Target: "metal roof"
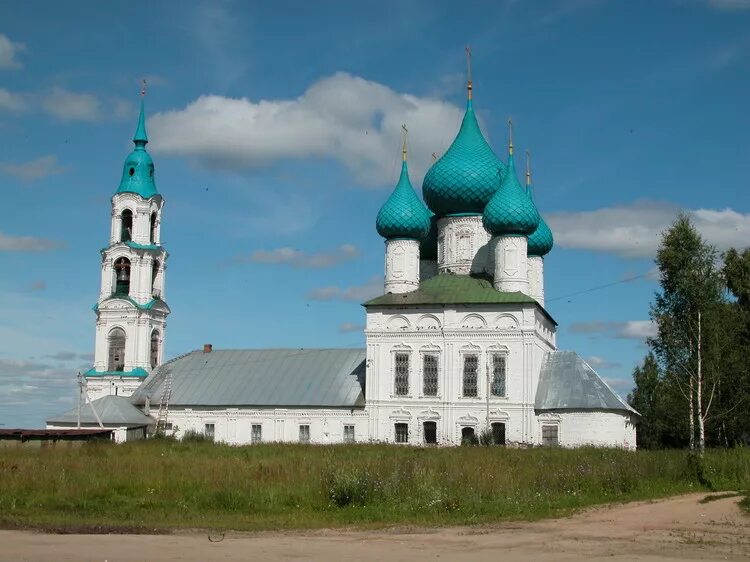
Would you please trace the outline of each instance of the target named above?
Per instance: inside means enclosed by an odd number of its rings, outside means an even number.
[[[536,396],[535,409],[540,410],[571,409],[591,409],[624,410],[632,413],[639,414],[607,385],[597,373],[580,357],[575,352],[563,351],[555,351],[548,353],[542,366]]]
[[[134,403],[143,404],[148,396],[153,408],[160,399],[166,377],[170,372],[172,377],[170,406],[202,407],[223,406],[296,407],[333,407],[364,408],[365,366],[365,349],[246,349],[241,350],[214,350],[210,352],[194,351],[165,363],[141,385],[132,398]]]
[[[419,289],[405,293],[390,293],[371,299],[363,304],[366,308],[380,306],[436,305],[457,304],[529,304],[536,305],[547,318],[556,325],[555,321],[544,308],[539,305],[535,299],[520,292],[503,292],[495,289],[492,282],[486,278],[469,275],[447,274],[440,274],[420,282]]]
[[[81,404],[81,424],[99,424],[92,410],[93,406],[104,425],[138,426],[155,424],[155,420],[142,412],[125,397],[109,395],[97,399],[88,404]],[[48,424],[76,424],[78,420],[77,407],[46,420]]]

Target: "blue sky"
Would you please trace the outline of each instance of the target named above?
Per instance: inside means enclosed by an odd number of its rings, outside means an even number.
[[[136,123],[141,77],[148,78],[147,113],[158,187],[166,200],[161,237],[170,253],[166,281],[171,314],[165,341],[168,357],[211,343],[217,348],[362,346],[363,301],[382,288],[383,245],[374,228],[375,215],[398,177],[400,123],[409,124],[412,182],[418,187],[433,153],[442,154],[456,133],[464,107],[465,45],[472,45],[476,109],[491,144],[504,159],[507,117],[515,119],[515,147],[532,150],[537,202],[554,231],[557,244],[545,263],[548,311],[559,321],[558,346],[580,352],[623,394],[630,390],[632,369],[643,357],[650,299],[657,287],[651,271],[659,234],[681,208],[693,212],[698,229],[721,250],[750,241],[750,78],[750,0],[585,0],[506,2],[378,2],[367,8],[360,3],[244,2],[94,2],[0,3],[0,175],[5,210],[0,235],[0,425],[41,426],[45,417],[73,406],[75,370],[90,363],[94,337],[93,305],[99,290],[99,249],[108,242],[110,205]]]

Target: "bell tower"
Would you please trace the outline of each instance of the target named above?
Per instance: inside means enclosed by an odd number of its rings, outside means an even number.
[[[134,139],[135,148],[126,159],[119,187],[112,198],[111,227],[108,247],[101,250],[101,289],[97,304],[93,307],[96,314],[94,366],[84,374],[92,400],[107,394],[129,396],[163,359],[166,318],[171,311],[165,301],[165,273],[168,254],[161,243],[161,221],[164,202],[156,187],[153,161],[146,149],[147,139],[143,98],[145,91],[144,84],[139,118]]]

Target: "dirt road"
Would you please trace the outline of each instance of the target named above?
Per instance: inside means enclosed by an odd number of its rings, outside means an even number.
[[[434,529],[406,533],[402,531],[350,532],[330,530],[311,533],[267,533],[248,535],[230,534],[219,542],[210,542],[205,534],[180,534],[164,536],[124,535],[56,535],[16,531],[0,531],[0,561],[79,561],[164,561],[179,560],[192,562],[306,560],[330,562],[336,560],[419,562],[430,560],[471,562],[532,560],[536,561],[621,560],[661,561],[710,560],[750,560],[750,517],[742,513],[737,505],[738,498],[722,499],[703,504],[699,502],[706,494],[696,494],[650,503],[644,502],[591,510],[569,518],[531,523],[508,523],[490,527]]]

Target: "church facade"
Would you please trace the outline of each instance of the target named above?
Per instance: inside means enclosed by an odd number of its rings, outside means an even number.
[[[164,282],[167,253],[160,243],[162,199],[155,186],[153,162],[145,149],[147,141],[143,107],[134,139],[135,149],[126,160],[121,183],[112,200],[112,225],[109,248],[102,250],[102,284],[97,306],[95,361],[85,376],[93,408],[107,396],[127,397],[133,408],[178,437],[192,430],[233,445],[277,441],[313,443],[380,442],[420,445],[456,445],[479,440],[511,445],[607,446],[634,449],[638,415],[577,354],[556,349],[556,322],[544,306],[544,258],[553,248],[553,235],[535,206],[528,163],[525,186],[517,178],[511,132],[507,160],[500,160],[482,135],[473,107],[471,81],[469,85],[466,111],[458,134],[447,152],[433,164],[424,179],[421,199],[410,184],[405,136],[401,177],[376,218],[376,230],[385,239],[384,294],[365,303],[365,349],[324,349],[214,350],[211,345],[164,362],[163,345],[169,308],[165,301]]]

